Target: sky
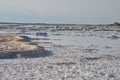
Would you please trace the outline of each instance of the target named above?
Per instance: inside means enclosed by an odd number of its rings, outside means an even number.
[[[106,24],[116,22],[120,22],[120,4],[119,6],[120,0],[0,0],[0,22],[24,22],[41,23],[54,23],[77,24]]]

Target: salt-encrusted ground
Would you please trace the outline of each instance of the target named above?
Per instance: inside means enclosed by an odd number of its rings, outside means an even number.
[[[43,45],[48,51],[50,55],[38,58],[20,59],[4,59],[0,60],[0,79],[3,80],[119,80],[120,78],[120,74],[119,76],[120,70],[120,57],[108,56],[101,55],[95,54],[88,54],[82,53],[82,51],[77,48],[69,47],[61,47],[49,44],[45,44]],[[50,50],[54,51],[51,54]],[[55,55],[52,55],[53,54]]]
[[[81,26],[77,26],[76,28],[81,28],[77,31],[53,31],[55,30],[59,27],[64,28],[64,26],[54,26],[38,25],[32,26],[34,25],[27,25],[23,26],[21,25],[20,27],[16,26],[12,29],[9,29],[13,27],[13,26],[8,29],[1,29],[0,32],[1,33],[19,34],[31,37],[33,42],[37,43],[40,46],[42,46],[48,51],[40,57],[38,58],[30,58],[24,59],[26,58],[18,59],[0,59],[0,80],[120,80],[120,42],[120,30],[119,26],[117,27],[112,27],[106,28],[109,26],[99,26],[90,30],[86,31],[85,32],[84,28],[88,28],[90,27],[83,26],[83,30],[82,30]],[[7,27],[9,26],[4,26],[1,28]],[[73,28],[75,28],[76,27],[74,25]]]

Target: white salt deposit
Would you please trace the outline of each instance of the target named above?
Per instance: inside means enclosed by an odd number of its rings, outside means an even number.
[[[19,32],[16,32],[17,34],[20,33],[20,34],[28,36],[32,38],[32,42],[36,42],[39,45],[44,47],[47,51],[45,54],[38,58],[30,58],[24,59],[26,58],[18,59],[0,59],[0,79],[3,80],[120,80],[120,75],[119,77],[120,69],[120,55],[119,57],[120,51],[120,38],[116,39],[108,38],[114,35],[120,37],[120,32],[112,31],[63,31],[53,31],[55,32],[50,31],[52,28],[44,30],[35,30],[37,31],[31,30],[26,30],[29,32],[24,32],[23,34]],[[36,32],[47,32],[48,36],[36,36]],[[113,27],[111,29],[119,30],[119,28]],[[38,28],[42,26],[36,26]],[[28,29],[31,28],[26,26]],[[10,32],[6,32],[4,33],[8,33]],[[45,27],[44,25],[43,28]]]

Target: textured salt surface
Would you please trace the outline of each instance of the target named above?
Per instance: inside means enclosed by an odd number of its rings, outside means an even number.
[[[54,45],[42,44],[48,50],[53,50],[53,52],[51,52],[55,55],[46,56],[38,58],[18,59],[16,59],[0,60],[0,79],[3,80],[52,80],[50,79],[55,80],[119,80],[120,78],[119,74],[120,72],[120,58],[118,57],[108,56],[93,54],[88,54],[82,53],[82,51],[78,49],[80,48],[64,47],[55,47]]]
[[[32,38],[32,42],[36,42],[39,46],[43,46],[48,51],[42,57],[34,58],[11,59],[0,59],[0,79],[3,80],[120,80],[120,75],[119,77],[120,69],[120,59],[119,55],[120,49],[120,43],[119,45],[120,40],[119,38],[115,39],[111,38],[108,38],[114,35],[120,37],[120,32],[114,31],[115,30],[119,30],[119,28],[113,27],[109,29],[114,30],[112,31],[100,31],[99,32],[99,28],[94,30],[98,30],[98,31],[53,31],[49,31],[53,29],[52,28],[48,29],[45,29],[43,25],[42,29],[40,31],[38,30],[41,25],[36,27],[35,28],[39,28],[35,30],[32,30],[28,29],[33,27],[29,26],[24,26],[28,28],[22,34],[18,29],[18,32],[9,32],[12,34],[20,34],[28,36]],[[36,36],[36,32],[47,32],[48,36]],[[4,30],[4,31],[0,31],[2,33],[9,33]]]

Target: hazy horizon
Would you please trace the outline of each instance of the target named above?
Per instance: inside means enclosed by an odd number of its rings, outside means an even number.
[[[65,0],[0,0],[0,22],[10,22],[27,23],[56,23],[61,24],[59,23],[68,24],[107,24],[115,22],[120,22],[120,9],[119,11],[120,5],[119,6],[120,0],[67,0],[69,1]]]

